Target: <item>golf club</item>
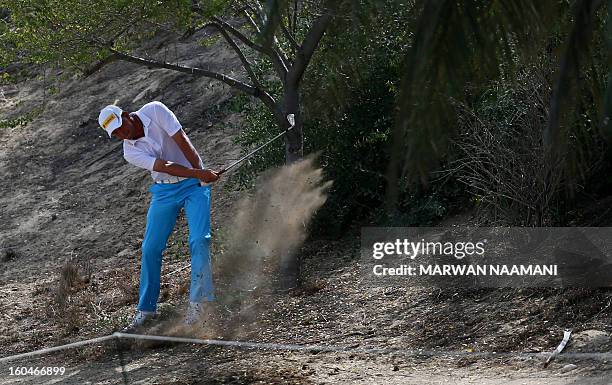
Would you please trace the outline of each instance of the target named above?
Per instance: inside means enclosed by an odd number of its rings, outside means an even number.
[[[289,114],[287,117],[287,121],[290,123],[290,127],[280,133],[265,143],[261,145],[249,153],[228,166],[220,170],[217,174],[220,175],[224,173],[232,168],[236,166],[245,160],[251,157],[263,148],[279,138],[291,130],[295,125],[295,121],[294,114]]]

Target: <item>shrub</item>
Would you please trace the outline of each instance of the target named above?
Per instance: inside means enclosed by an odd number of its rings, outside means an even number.
[[[567,136],[568,145],[562,149],[559,162],[552,162],[547,158],[542,138],[547,122],[551,87],[542,69],[529,68],[520,73],[511,84],[494,83],[477,98],[472,106],[458,105],[459,134],[453,143],[458,155],[448,169],[473,197],[473,201],[493,223],[529,226],[558,225],[563,223],[567,205],[577,191],[581,189],[584,181],[595,169],[603,153],[602,140],[589,123],[591,111],[586,110],[572,126],[562,128],[563,135]]]

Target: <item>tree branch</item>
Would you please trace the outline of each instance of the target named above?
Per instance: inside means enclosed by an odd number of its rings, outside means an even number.
[[[257,34],[260,34],[261,32],[260,28],[259,27],[256,23],[255,21],[248,12],[249,11],[245,10],[244,13],[247,20],[251,25],[254,29]]]
[[[223,74],[195,67],[189,67],[151,60],[124,53],[111,48],[109,50],[116,55],[119,60],[130,62],[141,65],[157,68],[163,68],[196,76],[214,79],[225,83],[232,87],[252,96],[259,98],[272,112],[276,107],[276,102],[270,94],[263,90]]]
[[[271,60],[278,75],[280,79],[284,82],[286,78],[289,66],[287,58],[280,53],[272,47],[267,51],[265,52]],[[247,20],[257,34],[261,34],[261,30],[249,13],[245,9],[244,13]]]
[[[107,57],[102,60],[99,61],[92,66],[84,70],[83,73],[84,77],[88,77],[90,76],[99,70],[106,65],[117,60],[118,59],[117,55],[113,53]]]
[[[278,60],[280,60],[285,68],[289,67],[288,62],[289,62],[286,54],[282,50],[275,35],[272,33],[273,42],[268,46],[264,45],[263,49],[269,48],[278,56]],[[248,8],[252,12],[258,17],[260,23],[265,26],[265,12],[259,3],[255,1],[253,6],[247,3],[244,8]],[[247,10],[244,10],[244,13],[248,20],[255,30],[256,33],[261,36],[262,34],[261,28],[259,27],[250,15]],[[278,49],[273,49],[272,45]]]
[[[121,52],[111,48],[110,51],[117,55],[118,59],[141,65],[157,68],[163,68],[197,76],[205,77],[215,79],[225,83],[246,93],[258,97],[258,89],[250,85],[223,74],[195,67],[189,67],[151,60],[146,59]]]
[[[271,55],[274,63],[275,60],[276,62],[275,66],[281,67],[283,74],[284,75],[280,78],[285,78],[287,71],[287,69],[291,64],[286,54],[281,50],[280,46],[276,50],[273,46],[271,49]],[[275,42],[277,42],[276,38],[275,37]]]
[[[276,58],[276,60],[279,60],[282,64],[283,68],[288,68],[290,64],[289,63],[288,56],[282,49],[274,33],[272,36],[272,44],[269,45],[270,52],[273,53]]]
[[[234,50],[238,56],[243,66],[247,72],[249,76],[255,87],[261,90],[263,88],[259,80],[253,70],[251,64],[236,43],[231,37],[228,32],[223,25],[215,22],[210,24],[218,29],[224,37],[227,42]]]
[[[268,56],[272,61],[278,76],[284,81],[287,73],[287,59],[283,57],[280,53],[273,49],[267,49],[257,44],[237,29],[235,28],[225,21],[217,17],[212,17],[213,23],[209,23],[197,29],[198,30],[205,28],[210,25],[214,26],[223,34],[225,38],[232,47],[238,53],[245,68],[248,72],[252,66],[249,64],[245,64],[246,59],[243,60],[244,55],[241,53],[239,48],[233,40],[226,34],[229,32],[247,46],[258,52]],[[246,9],[244,10],[247,20],[254,28],[256,33],[260,33],[259,28]],[[257,83],[253,80],[254,74],[248,73],[254,83]],[[253,9],[247,5],[245,8]]]
[[[263,26],[265,18],[265,13],[263,9],[260,4],[256,1],[254,1],[254,5],[252,4],[247,3],[246,6],[247,7],[255,14],[259,21]]]
[[[228,23],[222,20],[217,17],[212,17],[213,20],[235,36],[242,42],[246,45],[255,50],[262,53],[266,53],[263,47],[255,43],[235,28]]]
[[[284,24],[282,20],[280,22],[280,26],[283,33],[287,39],[290,43],[293,50],[297,51],[299,48],[299,44],[298,44],[293,36],[288,29]]]
[[[295,35],[297,32],[297,23],[298,5],[298,0],[294,0],[293,19],[292,33]]]
[[[297,52],[294,63],[287,75],[287,82],[293,86],[297,86],[301,79],[310,61],[315,50],[324,34],[327,27],[332,19],[332,15],[329,12],[318,17],[308,32]]]

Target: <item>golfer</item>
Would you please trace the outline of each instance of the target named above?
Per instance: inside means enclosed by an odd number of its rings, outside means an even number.
[[[105,106],[99,114],[99,125],[110,135],[123,140],[123,155],[128,162],[136,166],[149,170],[154,181],[149,190],[152,195],[142,247],[142,255],[138,307],[134,319],[123,331],[131,333],[156,317],[157,303],[160,291],[160,276],[163,251],[174,226],[180,209],[184,207],[189,227],[189,242],[191,258],[191,269],[190,304],[183,322],[190,325],[196,323],[202,312],[206,302],[214,300],[211,267],[209,252],[210,234],[210,187],[203,184],[214,182],[219,178],[216,172],[204,168],[202,160],[182,128],[174,113],[162,103],[155,101],[145,105],[136,112],[128,113],[113,105]]]

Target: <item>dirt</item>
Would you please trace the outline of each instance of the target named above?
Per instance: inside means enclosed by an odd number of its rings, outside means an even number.
[[[565,327],[573,328],[577,339],[567,347],[568,352],[609,352],[612,327],[611,293],[604,290],[563,289],[444,290],[409,287],[370,288],[361,280],[358,237],[349,233],[342,240],[306,239],[300,234],[295,245],[302,264],[301,286],[288,292],[278,291],[276,284],[236,286],[218,275],[219,301],[210,311],[208,323],[196,331],[179,331],[196,337],[293,344],[312,344],[359,348],[423,349],[462,352],[517,352],[516,356],[482,358],[380,354],[246,350],[195,345],[105,343],[0,365],[0,383],[81,383],[214,384],[319,384],[323,383],[414,384],[610,384],[610,360],[565,359],[562,355],[544,370],[541,358],[530,358],[518,352],[551,352],[561,340]],[[99,108],[119,98],[119,105],[130,111],[151,100],[162,100],[176,113],[207,165],[216,168],[238,157],[240,150],[232,141],[242,127],[242,114],[230,108],[233,93],[229,88],[207,80],[163,70],[151,70],[125,63],[113,63],[88,78],[66,78],[62,83],[49,79],[58,71],[47,69],[45,78],[25,80],[0,94],[0,119],[13,119],[44,105],[44,110],[26,125],[0,130],[0,270],[0,357],[110,334],[125,325],[135,310],[140,252],[150,181],[148,173],[127,164],[121,157],[120,144],[107,138],[96,122]],[[150,332],[167,333],[182,312],[188,287],[187,225],[181,216],[164,257],[161,304],[166,321]],[[213,188],[213,263],[220,266],[233,219],[241,210],[237,203],[246,193],[229,189],[226,178]],[[240,77],[239,62],[227,49],[215,44],[204,55],[214,68],[223,68]],[[9,376],[10,366],[65,366],[66,374],[60,377]],[[195,47],[202,33],[176,45],[181,64],[196,64],[203,60]],[[254,266],[266,284],[279,279],[277,270]],[[563,369],[569,362],[577,366],[571,370]],[[314,195],[313,208],[322,202]]]

